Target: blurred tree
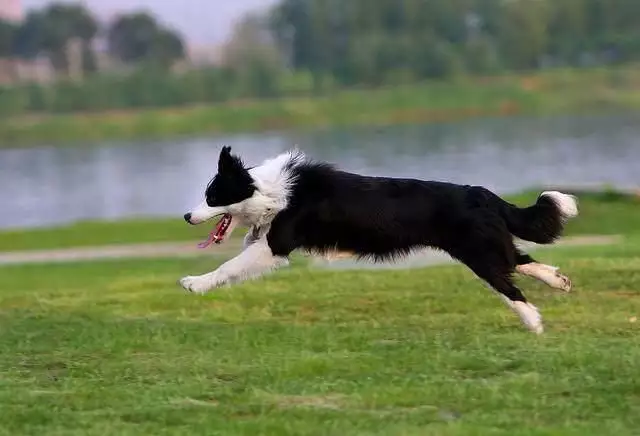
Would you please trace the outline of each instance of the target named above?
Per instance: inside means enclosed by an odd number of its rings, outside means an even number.
[[[286,54],[287,60],[294,68],[305,69],[309,69],[313,68],[314,50],[313,37],[311,21],[311,0],[283,0],[272,12],[270,19],[270,27],[277,43],[282,51]]]
[[[108,30],[108,49],[110,54],[116,58],[126,63],[147,63],[166,68],[171,66],[175,61],[183,58],[185,54],[183,41],[178,34],[159,25],[153,16],[143,12],[119,16]]]
[[[5,100],[4,110],[19,110],[22,101],[31,101],[30,110],[83,110],[89,108],[164,106],[189,102],[222,101],[238,97],[273,96],[283,92],[323,91],[334,85],[384,85],[431,78],[446,78],[462,73],[483,75],[505,70],[531,69],[557,65],[586,65],[639,61],[640,55],[640,0],[281,0],[267,15],[251,15],[237,25],[225,50],[225,66],[175,75],[167,74],[167,69],[184,56],[184,45],[180,35],[160,25],[151,14],[141,13],[120,16],[107,30],[108,48],[112,56],[136,67],[132,75],[96,75],[82,84],[72,81],[62,81],[55,86],[29,89],[27,100],[18,91]],[[96,70],[96,57],[91,44],[99,28],[88,10],[64,1],[38,10],[31,10],[19,27],[0,21],[0,57],[13,54],[25,58],[47,55],[60,73]]]
[[[359,84],[380,85],[383,81],[383,73],[378,67],[381,38],[372,33],[365,36],[359,35],[352,39],[349,48],[349,57],[343,69],[343,73],[341,79],[343,83],[350,85]]]
[[[155,40],[151,47],[151,50],[149,54],[149,59],[153,62],[166,67],[171,66],[176,61],[185,58],[185,49],[184,44],[180,36],[176,33],[167,29],[159,29],[156,35]]]
[[[14,37],[14,49],[17,56],[28,59],[33,58],[42,53],[44,49],[45,29],[45,19],[42,11],[29,11],[25,19],[21,25],[17,30]]]
[[[69,44],[74,40],[79,40],[84,51],[91,51],[91,43],[98,31],[98,24],[90,12],[83,5],[54,3],[42,10],[30,12],[18,30],[15,37],[15,45],[16,53],[22,57],[31,58],[41,54],[47,54],[57,72],[68,73],[70,64],[69,51]]]
[[[464,48],[462,55],[462,60],[464,63],[464,68],[468,73],[477,74],[490,74],[498,72],[501,68],[499,56],[494,43],[491,38],[486,37],[482,37],[468,42]]]
[[[588,38],[586,31],[586,15],[585,0],[565,0],[554,5],[550,9],[548,32],[549,34],[549,42],[547,50],[547,54],[551,57],[554,64],[577,64],[581,55],[586,49],[586,41]]]
[[[419,40],[421,44],[414,47],[415,53],[412,57],[413,67],[420,78],[437,78],[441,79],[458,75],[463,71],[462,63],[459,55],[455,49],[455,46],[445,41],[440,40],[430,35],[426,34],[421,36]]]
[[[68,44],[74,39],[79,39],[82,43],[82,47],[87,47],[95,36],[98,30],[98,26],[90,12],[80,5],[53,4],[44,10],[43,17],[43,21],[44,25],[42,30],[43,34],[41,41],[41,48],[50,58],[56,71],[69,72],[70,61],[68,51]]]
[[[14,54],[14,38],[16,33],[17,27],[13,23],[1,20],[0,21],[0,58],[9,57]]]
[[[527,69],[540,67],[543,61],[551,60],[555,64],[576,64],[587,54],[602,62],[612,59],[630,61],[640,58],[640,1],[624,0],[351,0],[282,0],[272,11],[272,29],[279,46],[294,68],[309,71],[317,77],[330,74],[343,83],[378,83],[396,70],[411,71],[406,77],[439,77],[447,71],[458,71],[461,67],[471,74],[484,74],[502,69]]]
[[[546,0],[525,1],[521,0],[510,0],[504,2],[499,30],[499,42],[502,55],[507,66],[513,69],[529,69],[538,67],[541,60],[546,51],[549,40],[548,28],[550,12],[550,3]]]
[[[632,61],[640,58],[640,2],[624,0],[585,0],[586,27],[588,31],[588,46],[592,52],[605,61]]]
[[[224,63],[238,78],[241,88],[251,95],[264,96],[272,96],[278,93],[278,80],[283,68],[283,61],[279,51],[269,31],[269,23],[267,18],[257,14],[248,14],[234,28],[230,39],[224,50]]]

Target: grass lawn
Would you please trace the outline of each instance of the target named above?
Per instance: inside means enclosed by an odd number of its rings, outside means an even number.
[[[640,317],[640,240],[636,235],[615,247],[563,248],[535,253],[542,261],[557,264],[574,280],[574,293],[565,296],[525,277],[520,280],[528,296],[542,311],[547,330],[540,338],[526,331],[512,312],[465,268],[455,265],[408,271],[310,271],[302,261],[261,281],[248,283],[200,297],[183,293],[175,283],[181,275],[202,272],[211,267],[210,260],[131,260],[42,266],[30,265],[0,268],[0,434],[67,435],[215,434],[226,435],[561,435],[636,435],[640,424],[640,381],[638,377]]]
[[[581,197],[582,217],[571,224],[569,233],[622,234],[625,241],[612,246],[560,247],[536,251],[535,258],[558,266],[574,280],[574,292],[564,295],[528,278],[518,278],[528,298],[541,309],[547,331],[540,337],[527,332],[509,309],[463,266],[454,265],[412,270],[347,271],[311,270],[302,258],[295,258],[294,265],[261,280],[199,296],[184,293],[175,282],[182,276],[210,271],[221,258],[110,261],[0,267],[0,435],[300,435],[637,435],[640,427],[640,341],[640,234],[637,228],[637,202],[610,195]],[[191,227],[175,224],[85,224],[63,229],[0,235],[3,248],[36,248],[91,243],[156,239]],[[527,203],[532,194],[524,194],[513,201]]]

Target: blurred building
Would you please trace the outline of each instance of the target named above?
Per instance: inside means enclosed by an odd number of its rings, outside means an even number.
[[[188,46],[186,55],[190,65],[196,68],[220,65],[222,63],[224,50],[224,45],[216,44],[212,45],[192,45]]]
[[[9,85],[18,82],[48,82],[54,79],[55,74],[49,60],[43,56],[32,60],[8,59],[0,59],[0,85]],[[21,0],[0,0],[0,20],[11,21],[9,22],[20,23],[24,18],[24,10]]]
[[[23,10],[21,0],[0,0],[0,19],[8,21],[17,22],[21,21],[23,18]]]
[[[0,0],[0,20],[14,22],[18,22],[22,20],[23,14],[21,0]],[[0,59],[0,85],[6,84],[14,82],[19,74],[17,63],[10,59]]]

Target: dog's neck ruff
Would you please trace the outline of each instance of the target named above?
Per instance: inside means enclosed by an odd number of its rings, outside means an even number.
[[[295,181],[295,174],[294,169],[305,161],[305,156],[297,150],[293,150],[281,154],[264,162],[260,165],[249,170],[255,186],[257,188],[253,196],[229,211],[235,216],[242,216],[242,220],[247,224],[260,227],[270,224],[274,217],[287,206],[292,186]]]
[[[254,194],[245,200],[226,207],[226,212],[209,234],[206,240],[197,245],[201,248],[206,248],[213,244],[219,244],[224,241],[238,224],[265,230],[269,228],[272,221],[278,213],[287,207],[288,201],[295,178],[295,173],[294,169],[305,161],[305,156],[300,152],[295,150],[286,152],[264,162],[260,165],[249,170],[250,175],[256,188]]]
[[[265,161],[260,165],[249,170],[251,176],[257,189],[262,195],[273,198],[278,200],[282,197],[288,195],[293,180],[293,171],[295,167],[301,164],[305,161],[305,157],[301,151],[293,150],[281,154],[271,159]]]

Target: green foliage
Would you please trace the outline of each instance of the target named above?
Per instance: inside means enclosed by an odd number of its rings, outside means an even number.
[[[502,68],[498,51],[488,39],[484,38],[471,41],[465,45],[462,57],[464,63],[463,70],[475,75],[491,75],[499,72]]]
[[[23,22],[18,26],[0,21],[0,57],[13,56],[30,59],[43,55],[49,58],[57,72],[63,76],[68,73],[70,60],[68,53],[69,44],[75,40],[79,41],[82,57],[82,68],[87,74],[97,71],[96,56],[91,45],[99,30],[99,24],[90,11],[80,4],[58,3],[53,2],[42,9],[30,10]],[[160,26],[152,15],[144,13],[120,16],[107,31],[110,53],[125,63],[140,63],[167,70],[176,60],[184,58],[184,45],[180,36],[175,32]]]
[[[397,77],[396,71],[405,71],[405,77],[422,78],[445,77],[465,71],[472,74],[494,73],[500,70],[531,70],[546,65],[583,65],[588,58],[594,63],[627,62],[640,59],[640,41],[637,24],[640,20],[639,2],[623,0],[462,0],[402,0],[352,0],[348,2],[333,0],[282,0],[272,12],[271,23],[275,37],[295,68],[317,71],[329,72],[344,84],[361,84],[378,85],[388,77]]]
[[[238,78],[238,89],[243,97],[273,97],[279,95],[279,83],[283,70],[281,56],[272,44],[266,43],[265,40],[268,35],[268,29],[261,16],[249,14],[235,26],[231,39],[225,48],[224,61],[230,72]]]
[[[191,103],[213,103],[225,101],[234,97],[259,95],[264,96],[279,94],[280,76],[268,69],[251,68],[244,71],[248,76],[243,76],[237,72],[219,69],[192,71],[180,76],[168,74],[151,66],[144,66],[126,75],[93,75],[81,82],[66,80],[59,80],[52,86],[32,84],[0,90],[0,111],[6,115],[37,112],[63,113],[120,109],[151,108],[181,106]]]
[[[30,10],[15,34],[13,44],[14,50],[13,55],[27,59],[31,59],[42,53],[45,42],[44,40],[46,36],[44,30],[46,26],[45,21],[45,17],[43,11],[37,10]]]
[[[640,20],[640,2],[593,0],[455,0],[282,0],[267,16],[251,14],[240,21],[223,53],[224,66],[172,75],[169,67],[184,56],[184,44],[176,33],[162,27],[151,14],[141,13],[120,16],[108,29],[109,52],[130,66],[117,74],[88,74],[80,84],[62,80],[46,88],[28,84],[0,94],[0,111],[5,116],[34,112],[61,113],[117,109],[162,108],[242,99],[318,95],[323,96],[347,86],[381,87],[387,85],[403,85],[428,79],[456,80],[461,77],[506,75],[551,66],[570,66],[574,68],[604,64],[634,64],[640,57],[640,36],[636,25]],[[84,72],[97,71],[96,59],[90,44],[96,32],[96,24],[89,11],[78,5],[55,3],[43,9],[31,11],[18,29],[0,23],[0,53],[11,49],[19,56],[29,58],[41,54],[47,54],[59,71],[66,72],[68,62],[63,46],[73,38],[82,40]],[[583,92],[568,96],[566,103],[551,93],[538,98],[537,91],[530,92],[525,101],[503,101],[505,108],[526,108],[534,100],[546,107],[594,107],[601,103],[619,104],[621,92],[611,93],[602,87],[601,94],[588,96]],[[228,120],[188,124],[217,130],[221,124],[239,126],[299,126],[299,120],[284,120],[274,115],[268,120]],[[636,82],[620,76],[607,85],[621,90],[632,88]],[[140,134],[152,124],[148,116],[142,127],[126,128],[126,135]],[[637,100],[632,93],[624,97],[623,105],[636,107]],[[324,125],[329,117],[323,116],[316,123]],[[368,117],[345,114],[347,119]],[[170,132],[170,125],[163,125],[161,131]],[[180,132],[191,131],[180,124]]]
[[[27,103],[29,96],[20,89],[12,88],[5,88],[0,85],[0,122],[3,117],[7,117],[17,112],[25,112],[28,105]]]
[[[110,54],[124,63],[141,63],[152,64],[157,67],[167,68],[176,60],[184,57],[184,46],[180,37],[174,32],[159,25],[154,17],[145,12],[141,12],[118,17],[108,30],[108,44]]]
[[[80,40],[86,50],[98,31],[98,25],[91,12],[81,5],[77,4],[70,4],[54,3],[41,10],[30,12],[15,35],[15,54],[22,57],[31,58],[41,54],[47,55],[58,72],[68,73],[69,63],[67,48],[70,42],[75,39]]]
[[[640,93],[632,87],[638,82],[638,68],[619,68],[613,69],[575,69],[553,70],[533,75],[511,75],[478,79],[461,77],[457,80],[435,81],[391,87],[340,90],[328,75],[322,85],[332,92],[317,97],[312,95],[316,88],[313,74],[308,72],[289,72],[278,76],[275,85],[278,95],[288,97],[268,99],[246,99],[241,76],[229,69],[193,71],[181,76],[164,75],[155,70],[148,72],[141,71],[128,76],[93,76],[81,84],[65,82],[54,87],[31,86],[0,90],[0,147],[47,142],[84,143],[88,141],[161,138],[189,134],[227,133],[281,129],[325,128],[330,126],[381,125],[455,120],[473,116],[496,116],[518,114],[540,115],[594,113],[610,110],[640,110]],[[31,113],[42,108],[48,113],[63,108],[72,114],[38,115]],[[386,77],[386,81],[401,80],[409,73],[399,70]],[[83,107],[100,113],[77,113]],[[60,95],[70,89],[73,99]]]
[[[14,38],[17,30],[17,26],[10,22],[0,19],[0,59],[4,58],[9,57],[13,54],[13,50]]]

